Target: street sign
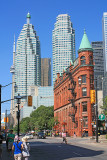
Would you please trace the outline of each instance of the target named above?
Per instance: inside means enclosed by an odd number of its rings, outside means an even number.
[[[105,121],[105,115],[104,114],[100,114],[99,116],[99,120],[103,121],[104,119]]]

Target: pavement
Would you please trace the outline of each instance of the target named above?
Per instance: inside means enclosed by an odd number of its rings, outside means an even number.
[[[0,160],[14,160],[13,155],[9,152],[8,152],[6,147],[6,143],[7,142],[3,141],[2,146],[2,157],[0,157]]]
[[[106,140],[104,136],[100,137],[99,136],[99,141],[100,142],[96,143],[96,141],[95,137],[86,137],[82,138],[78,137],[67,137],[68,144],[71,145],[69,144],[73,145],[71,144],[75,145],[78,145],[79,146],[83,144],[88,145],[93,145],[98,147],[99,145],[98,144],[100,144],[100,147],[105,147],[106,146],[107,148],[107,138]],[[2,158],[0,158],[0,160],[14,160],[13,155],[10,155],[12,154],[8,152],[6,146],[6,142],[4,141],[2,145]],[[62,139],[59,137],[49,137],[52,139]],[[35,140],[36,142],[36,139]]]

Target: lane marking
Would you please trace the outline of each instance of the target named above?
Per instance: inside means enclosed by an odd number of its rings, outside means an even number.
[[[73,153],[77,155],[82,156],[81,154],[74,152]]]

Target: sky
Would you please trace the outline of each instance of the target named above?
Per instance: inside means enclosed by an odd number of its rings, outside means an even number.
[[[41,47],[41,57],[44,58],[52,58],[52,31],[54,28],[54,24],[56,21],[56,17],[60,14],[67,14],[71,17],[71,21],[75,30],[76,55],[77,58],[78,54],[77,50],[78,51],[85,28],[90,43],[93,41],[102,41],[102,20],[103,12],[107,12],[107,0],[92,0],[88,1],[84,0],[49,0],[2,0],[0,3],[0,38],[0,85],[4,86],[12,82],[12,76],[10,72],[10,68],[13,63],[13,49],[14,33],[15,35],[15,40],[16,42],[21,31],[23,26],[26,22],[26,16],[28,12],[31,14],[31,21],[29,21],[33,24],[40,41]],[[9,85],[11,86],[6,87],[2,87],[2,91],[1,93],[2,97],[2,101],[7,100],[11,98],[11,87],[13,86]],[[8,111],[10,108],[10,102],[2,103],[2,105],[1,112],[5,112],[6,108]]]

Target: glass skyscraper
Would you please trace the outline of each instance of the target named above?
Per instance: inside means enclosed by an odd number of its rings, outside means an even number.
[[[104,73],[106,73],[107,71],[107,12],[105,12],[103,13],[102,24],[103,36],[104,50],[103,49],[104,57]]]
[[[12,81],[16,82],[17,88],[18,86],[18,90],[15,94],[16,97],[18,92],[19,94],[20,92],[20,96],[28,96],[28,91],[29,87],[33,85],[37,85],[37,86],[41,85],[41,62],[40,47],[40,43],[39,38],[36,34],[36,30],[35,32],[34,27],[31,23],[30,25],[30,19],[31,17],[29,13],[27,15],[27,24],[24,24],[23,29],[22,29],[17,41],[16,51],[15,56],[15,73],[14,80]],[[21,102],[25,102],[27,100],[21,99]]]
[[[55,23],[52,37],[53,53],[53,83],[55,80],[57,72],[58,73],[62,73],[64,68],[66,68],[70,65],[70,61],[74,61],[76,57],[75,50],[75,29],[74,31],[73,26],[70,20],[70,16],[67,14],[62,14],[58,15],[56,23]]]
[[[93,50],[93,60],[95,64],[94,67],[94,79],[98,78],[97,79],[97,86],[98,84],[97,88],[98,90],[102,90],[102,79],[104,76],[104,63],[103,48],[103,41],[96,41],[91,43]]]
[[[107,95],[107,12],[105,12],[103,13],[102,24],[103,38],[103,44],[104,48],[103,46],[104,50],[103,48],[104,62],[104,71],[103,86],[103,97],[104,99]]]

